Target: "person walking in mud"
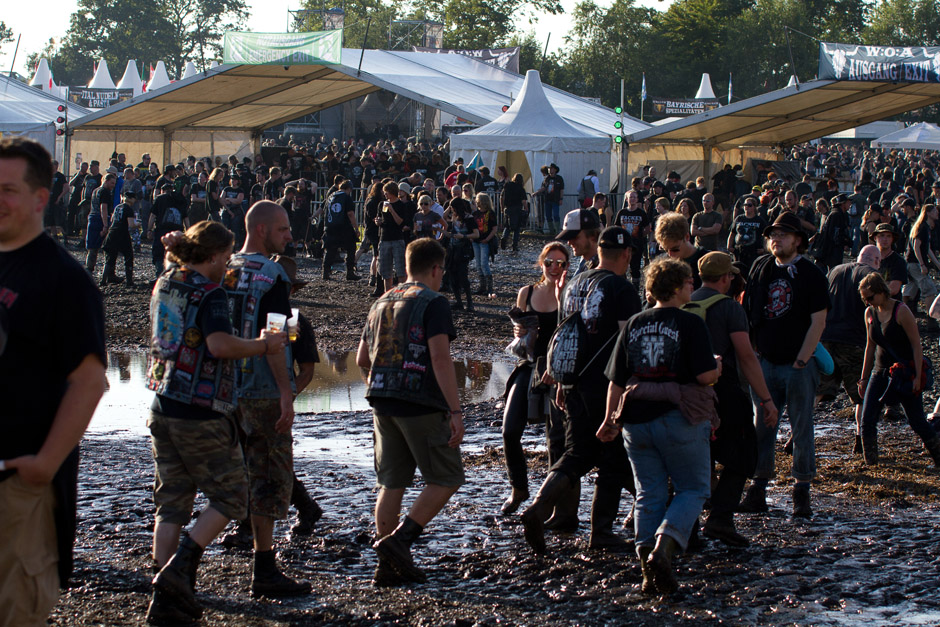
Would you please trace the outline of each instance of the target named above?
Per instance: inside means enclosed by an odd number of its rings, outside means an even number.
[[[769,427],[764,420],[764,407],[770,399],[779,410],[786,406],[793,434],[793,460],[791,473],[795,481],[793,489],[793,516],[811,517],[810,484],[816,473],[813,406],[820,376],[813,355],[825,326],[829,305],[828,282],[820,269],[803,255],[807,250],[808,238],[799,218],[790,212],[782,212],[763,233],[770,254],[758,258],[752,266],[745,295],[745,306],[752,329],[752,337],[770,394],[769,398],[760,398],[752,391],[758,447],[758,457],[755,477],[737,511],[756,513],[767,512],[766,491],[769,480],[775,476],[774,453],[779,423]]]
[[[75,524],[79,442],[106,387],[105,368],[104,314],[101,295],[82,266],[43,230],[43,211],[48,202],[52,177],[52,158],[39,143],[17,137],[0,140],[0,379],[3,391],[0,406],[0,625],[44,625],[71,573]]]
[[[534,501],[521,516],[526,541],[536,553],[545,553],[544,523],[564,494],[586,474],[597,466],[598,472],[592,506],[590,548],[624,548],[626,543],[611,530],[619,509],[622,488],[634,491],[633,478],[622,440],[618,434],[608,442],[600,443],[595,434],[605,417],[604,406],[608,382],[603,370],[614,347],[613,340],[629,318],[640,310],[639,298],[633,285],[624,278],[635,250],[632,238],[624,228],[615,226],[602,231],[598,240],[599,266],[578,274],[565,284],[559,303],[559,322],[580,309],[586,329],[584,353],[591,359],[576,375],[576,380],[557,385],[556,403],[565,413],[566,444],[564,454],[551,468]]]
[[[233,415],[237,400],[235,359],[269,355],[282,359],[287,334],[261,331],[259,339],[241,339],[233,334],[226,293],[221,286],[235,236],[218,222],[201,221],[189,229],[177,240],[168,254],[169,268],[158,278],[151,302],[151,358],[148,387],[156,392],[148,422],[156,469],[154,499],[156,506],[153,547],[153,556],[157,573],[147,619],[152,624],[174,625],[189,623],[203,616],[194,592],[197,567],[204,550],[232,519],[244,519],[248,498],[248,482]],[[190,521],[197,488],[204,493],[209,502],[187,534],[180,540],[181,528]]]
[[[375,509],[377,566],[373,583],[378,587],[426,581],[426,574],[413,560],[410,549],[423,530],[466,481],[459,447],[464,437],[463,413],[460,408],[454,367],[450,352],[450,343],[456,335],[447,298],[439,293],[443,277],[445,252],[442,246],[428,237],[410,242],[405,251],[407,281],[389,290],[372,305],[357,351],[357,365],[367,372],[367,398],[373,409],[375,466],[379,490]],[[413,483],[415,468],[420,470],[425,486],[404,518],[400,516],[405,489]]]

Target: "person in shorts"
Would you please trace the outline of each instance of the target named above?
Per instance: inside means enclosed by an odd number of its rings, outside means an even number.
[[[466,480],[459,449],[464,435],[463,415],[459,405],[455,373],[449,345],[456,336],[448,300],[438,292],[442,283],[445,252],[442,246],[430,238],[421,238],[410,243],[406,250],[407,281],[388,291],[373,304],[357,351],[357,364],[368,372],[366,397],[373,408],[375,465],[379,490],[375,511],[377,540],[373,546],[379,557],[373,584],[379,586],[426,581],[426,575],[412,560],[411,546],[425,528]],[[406,516],[398,522],[405,489],[412,485],[416,468],[421,472],[425,485]]]

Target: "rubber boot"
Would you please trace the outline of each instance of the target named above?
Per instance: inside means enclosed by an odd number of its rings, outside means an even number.
[[[659,534],[657,538],[656,546],[651,552],[647,562],[652,575],[655,588],[661,594],[671,594],[677,590],[678,586],[673,565],[673,559],[680,549],[679,544],[671,537],[665,534]]]
[[[347,281],[360,281],[362,277],[356,274],[354,269],[352,270],[347,269],[346,277],[345,277]]]
[[[423,530],[422,526],[406,515],[402,521],[392,533],[377,541],[373,546],[380,558],[384,558],[401,577],[408,581],[423,583],[427,581],[425,573],[414,563],[411,553],[411,547]]]
[[[315,525],[322,516],[323,512],[321,507],[318,504],[309,494],[302,482],[295,475],[293,483],[291,495],[291,504],[296,508],[298,516],[297,523],[291,527],[291,535],[307,536],[311,534]]]
[[[541,487],[535,500],[521,515],[526,542],[531,546],[536,553],[540,554],[544,553],[546,549],[543,524],[548,518],[555,504],[564,493],[572,484],[570,478],[562,472],[553,471],[549,473]]]
[[[810,487],[809,482],[799,482],[794,485],[792,493],[793,509],[792,513],[793,517],[808,518],[812,517],[812,513],[810,498]]]
[[[648,595],[655,595],[656,589],[653,580],[653,575],[648,562],[649,556],[652,550],[648,547],[640,547],[638,550],[638,555],[640,562],[642,576],[641,593]]]
[[[711,502],[712,507],[703,528],[703,534],[707,537],[718,540],[730,546],[745,547],[749,545],[749,540],[736,531],[734,523],[733,513],[737,504],[740,500],[747,479],[745,475],[724,468],[716,485],[712,491]]]
[[[116,262],[112,260],[113,261],[106,261],[102,275],[99,282],[99,286],[104,286],[113,283],[119,283],[120,281],[115,273]]]
[[[925,442],[925,446],[932,459],[934,462],[935,466],[940,467],[940,436],[936,436]]]
[[[389,560],[379,555],[372,582],[375,587],[393,587],[401,585],[406,582],[395,570]]]
[[[153,580],[154,589],[159,591],[175,601],[189,616],[198,619],[202,617],[202,608],[197,602],[194,592],[194,584],[197,568],[204,549],[188,536],[184,536],[176,553],[156,576]]]
[[[572,533],[576,532],[579,526],[578,511],[580,502],[581,488],[580,481],[572,484],[569,488],[565,490],[556,502],[552,516],[543,524],[545,529],[560,533]]]
[[[589,550],[603,550],[624,551],[629,547],[629,543],[613,532],[613,526],[618,513],[621,499],[621,488],[617,486],[609,486],[598,483],[595,487],[592,503],[591,522],[591,532],[589,542]]]
[[[182,625],[191,625],[197,623],[198,618],[192,616],[185,612],[182,607],[174,597],[159,589],[154,588],[146,615],[146,619],[149,624],[178,627]]]
[[[877,434],[873,434],[869,437],[863,430],[862,439],[862,452],[865,463],[871,466],[877,465],[879,461],[879,456]]]
[[[299,596],[309,594],[311,590],[311,584],[304,580],[294,580],[283,574],[277,566],[275,552],[271,551],[255,551],[251,588],[252,596],[283,597]]]
[[[384,280],[380,277],[378,277],[375,288],[369,295],[375,298],[382,296],[384,293]]]

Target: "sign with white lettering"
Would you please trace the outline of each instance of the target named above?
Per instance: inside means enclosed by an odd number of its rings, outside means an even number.
[[[830,80],[940,83],[940,47],[894,47],[855,45],[820,42],[818,75],[820,80]]]

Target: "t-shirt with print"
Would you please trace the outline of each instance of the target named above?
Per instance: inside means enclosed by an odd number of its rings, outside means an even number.
[[[486,238],[496,227],[496,216],[494,211],[491,210],[487,211],[477,210],[473,212],[472,216],[479,232],[479,239],[480,241]]]
[[[619,335],[605,371],[607,378],[618,387],[625,387],[631,376],[647,382],[663,383],[672,382],[682,384],[695,383],[697,375],[717,368],[706,324],[698,315],[673,307],[654,307],[633,316]],[[667,401],[654,401],[626,400],[618,420],[630,424],[637,424],[651,421],[678,407]]]
[[[744,214],[740,214],[732,223],[730,229],[734,236],[733,243],[733,249],[740,254],[751,254],[756,255],[760,254],[763,245],[762,234],[767,225],[766,220],[755,214],[753,218],[749,218]]]
[[[616,225],[623,227],[631,236],[635,240],[639,243],[645,241],[646,237],[645,230],[650,223],[650,218],[646,211],[641,207],[632,210],[625,208],[620,210],[617,214],[614,221]]]
[[[795,361],[811,323],[811,314],[829,309],[828,282],[826,277],[816,265],[801,255],[795,262],[787,266],[780,266],[771,258],[766,288],[766,300],[762,310],[761,321],[755,332],[757,349],[765,359],[774,364],[787,366]]]

